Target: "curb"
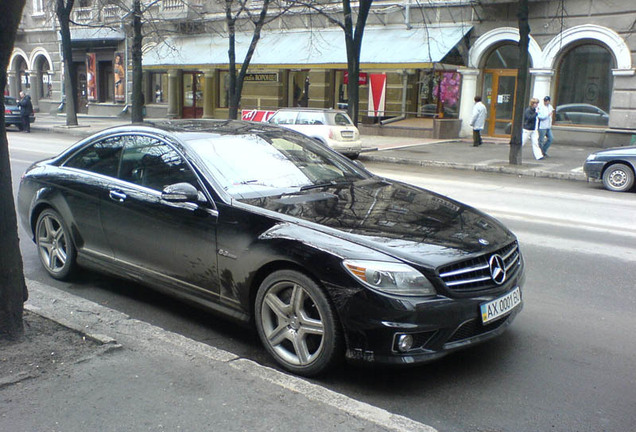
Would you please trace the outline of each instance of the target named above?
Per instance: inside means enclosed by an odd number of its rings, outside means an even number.
[[[438,432],[434,428],[406,417],[391,412],[328,389],[299,377],[288,374],[203,343],[195,341],[184,336],[133,318],[125,314],[42,283],[26,279],[30,295],[25,309],[58,323],[90,338],[105,344],[106,351],[123,347],[127,342],[117,343],[116,336],[124,340],[131,339],[145,349],[176,353],[190,357],[196,356],[225,365],[257,379],[277,386],[285,390],[302,395],[308,399],[333,408],[364,421],[393,432]],[[19,381],[29,377],[14,377]],[[108,332],[116,337],[107,336]]]
[[[575,173],[551,172],[530,168],[526,169],[520,168],[516,168],[510,165],[494,166],[482,164],[472,164],[449,162],[426,160],[414,160],[401,158],[382,156],[374,156],[362,153],[359,158],[364,161],[383,163],[388,163],[427,167],[449,168],[482,172],[498,173],[540,178],[547,178],[563,180],[582,181],[588,181],[584,173]]]

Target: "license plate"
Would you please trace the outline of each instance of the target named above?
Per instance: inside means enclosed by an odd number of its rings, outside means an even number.
[[[503,316],[507,314],[521,303],[521,291],[519,287],[516,287],[513,291],[503,296],[489,302],[481,304],[480,307],[482,318],[482,323],[485,324]]]
[[[353,131],[342,131],[341,134],[342,137],[346,139],[352,139],[354,135]]]

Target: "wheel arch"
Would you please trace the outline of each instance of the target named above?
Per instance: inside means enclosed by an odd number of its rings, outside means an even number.
[[[633,174],[636,176],[636,168],[635,164],[631,161],[623,159],[613,159],[605,163],[601,172],[601,178],[610,167],[617,164],[622,164],[627,166],[631,168]]]

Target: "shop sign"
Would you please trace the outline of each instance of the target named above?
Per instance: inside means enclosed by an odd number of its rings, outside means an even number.
[[[274,82],[278,81],[278,74],[276,73],[247,73],[245,76],[244,81],[263,82]]]
[[[359,75],[358,84],[361,85],[367,85],[368,81],[368,74],[366,73],[362,73],[362,71]],[[348,71],[344,71],[344,77],[343,81],[344,85],[349,83],[349,78]]]

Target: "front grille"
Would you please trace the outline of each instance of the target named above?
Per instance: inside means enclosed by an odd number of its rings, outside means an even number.
[[[492,256],[496,254],[501,256],[504,261],[506,272],[506,281],[515,276],[520,264],[520,257],[518,244],[516,241],[492,253],[487,254],[468,260],[453,264],[440,268],[439,273],[442,280],[446,286],[450,291],[461,292],[470,292],[486,290],[497,286],[493,280],[490,271],[489,261]]]
[[[495,330],[505,323],[509,317],[509,315],[485,325],[477,320],[472,320],[465,323],[460,326],[446,343],[450,343],[472,338],[473,337]]]

